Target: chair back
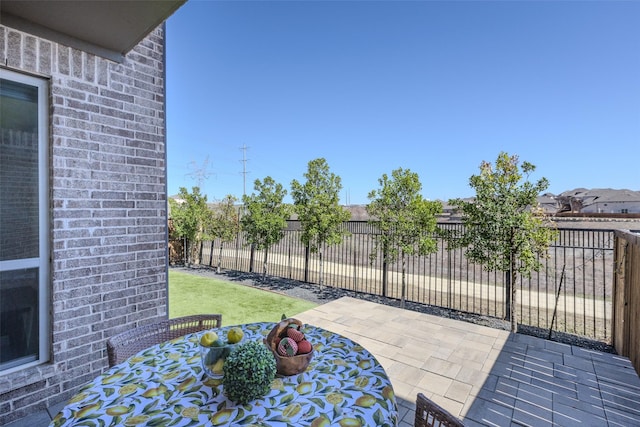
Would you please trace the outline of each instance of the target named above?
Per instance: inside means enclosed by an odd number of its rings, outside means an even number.
[[[457,418],[421,393],[418,393],[416,402],[415,419],[414,427],[464,427],[464,424]]]
[[[219,314],[203,314],[183,317],[165,320],[151,324],[142,326],[125,331],[112,337],[107,340],[107,349],[109,368],[124,361],[139,352],[154,345],[176,338],[183,336],[187,334],[220,327],[222,322],[222,316]]]

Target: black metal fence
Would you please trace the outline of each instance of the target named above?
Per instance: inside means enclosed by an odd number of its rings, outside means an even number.
[[[541,260],[543,267],[529,278],[520,276],[517,280],[517,313],[519,323],[547,329],[553,325],[553,330],[576,334],[610,343],[612,308],[614,233],[610,230],[574,229],[560,229],[558,237],[549,250],[548,257]],[[406,300],[499,318],[505,318],[504,273],[488,272],[467,260],[463,249],[449,250],[441,238],[438,242],[438,251],[430,255],[409,257],[406,266]],[[323,283],[329,286],[399,299],[401,295],[401,263],[384,264],[380,252],[372,259],[370,255],[375,247],[372,235],[376,233],[375,227],[367,222],[352,221],[344,224],[350,234],[340,245],[326,247],[323,251]],[[319,284],[319,262],[317,254],[311,254],[300,242],[300,227],[298,221],[290,221],[284,238],[269,250],[267,269],[269,275]],[[249,272],[262,272],[264,251],[253,251],[246,241],[244,234],[240,233],[234,242],[222,244],[221,268]],[[221,245],[219,241],[201,243],[200,264],[217,267]],[[461,224],[443,223],[438,226],[445,228],[462,227]]]

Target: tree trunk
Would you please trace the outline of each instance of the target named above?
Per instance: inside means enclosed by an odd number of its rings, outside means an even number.
[[[190,261],[189,242],[188,240],[185,236],[183,239],[183,260],[185,264],[186,267],[190,267]]]
[[[250,251],[249,270],[250,274],[254,272],[254,264],[255,248],[255,244],[251,242]]]
[[[511,317],[510,316],[511,324],[511,333],[517,333],[518,328],[517,319],[517,308],[516,303],[517,305],[516,296],[517,289],[516,282],[516,274],[515,263],[512,257],[511,266]]]
[[[310,247],[308,243],[305,247],[305,251],[304,272],[304,282],[308,283],[309,281],[310,258]]]
[[[268,248],[265,248],[265,250],[263,262],[263,274],[262,281],[264,282],[266,278],[267,272],[267,268],[268,252]]]
[[[208,266],[212,266],[213,264],[213,259],[215,251],[214,241],[212,239],[211,244],[210,251],[210,255],[209,259]]]
[[[511,307],[512,300],[511,283],[511,272],[512,271],[508,270],[504,272],[505,284],[504,296],[505,306],[505,315],[504,320],[511,320],[512,305]]]
[[[219,254],[218,258],[217,269],[217,273],[220,274],[221,270],[222,253],[223,249],[223,243],[221,240],[220,245]]]
[[[405,304],[406,286],[406,261],[405,256],[403,251],[402,256],[402,270],[401,291],[401,295],[400,308],[404,308]]]
[[[516,296],[517,289],[516,282],[516,257],[514,256],[515,246],[515,228],[512,227],[509,235],[509,270],[507,273],[506,290],[507,314],[511,324],[511,333],[517,333],[517,310],[516,303],[517,305]]]
[[[388,273],[387,254],[387,246],[385,242],[383,245],[383,254],[382,275],[382,296],[385,297],[387,296]]]
[[[323,261],[322,250],[320,250],[318,251],[319,255],[319,283],[320,289],[323,289]]]

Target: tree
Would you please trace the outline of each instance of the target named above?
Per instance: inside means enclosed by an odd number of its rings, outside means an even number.
[[[450,204],[459,209],[463,216],[464,232],[445,235],[451,248],[462,247],[467,248],[466,257],[473,262],[481,264],[489,271],[503,271],[505,275],[506,318],[510,320],[512,332],[517,332],[516,296],[516,281],[518,273],[526,278],[542,267],[538,257],[548,257],[548,249],[557,232],[553,223],[543,212],[537,202],[537,196],[549,187],[549,181],[544,177],[533,183],[528,180],[529,174],[535,170],[535,165],[524,161],[520,167],[518,156],[501,152],[494,165],[483,160],[480,166],[480,174],[471,176],[469,185],[476,190],[475,200],[470,202],[459,199],[451,200]],[[523,183],[523,173],[526,177]]]
[[[318,253],[320,270],[319,277],[319,285],[323,287],[323,265],[322,252],[324,245],[333,245],[341,243],[347,233],[342,224],[350,219],[350,212],[339,205],[339,194],[342,188],[340,177],[330,172],[328,164],[324,158],[319,158],[308,162],[308,170],[304,175],[307,181],[303,184],[294,179],[291,184],[292,188],[291,194],[294,201],[294,207],[301,225],[302,230],[300,240],[313,253]]]
[[[255,193],[242,196],[245,209],[245,214],[241,220],[242,227],[247,236],[247,240],[258,250],[264,250],[263,271],[263,281],[266,276],[267,270],[268,253],[271,246],[277,243],[283,238],[290,212],[290,207],[282,202],[287,192],[280,183],[277,183],[268,175],[262,182],[257,178],[254,183]]]
[[[406,256],[416,254],[423,255],[435,252],[437,248],[435,234],[437,226],[436,215],[442,211],[442,206],[440,202],[426,200],[419,194],[422,188],[418,175],[407,169],[400,168],[393,171],[390,178],[386,173],[378,180],[380,188],[369,193],[368,197],[371,201],[366,208],[369,215],[373,218],[371,222],[376,224],[380,233],[373,236],[375,243],[374,250],[370,256],[372,260],[376,258],[379,249],[382,253],[385,263],[389,263],[401,260],[402,268],[401,307],[404,307],[406,292]],[[382,282],[386,286],[386,279]],[[383,289],[383,296],[387,291]]]
[[[220,239],[219,253],[217,267],[217,273],[220,273],[221,268],[223,244],[232,241],[236,238],[240,228],[239,216],[238,211],[235,205],[237,198],[231,195],[227,195],[220,204],[217,212],[215,212],[211,225],[211,234],[215,240],[215,238]]]
[[[180,187],[177,200],[169,199],[169,203],[171,211],[171,218],[177,236],[186,239],[187,243],[187,264],[191,264],[194,258],[198,243],[209,238],[208,229],[212,219],[212,212],[207,206],[207,196],[200,193],[200,190],[197,186],[192,188],[192,193],[189,193],[185,187]]]

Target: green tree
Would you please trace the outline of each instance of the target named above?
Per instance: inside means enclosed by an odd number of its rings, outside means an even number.
[[[209,239],[208,229],[212,219],[212,213],[207,204],[207,196],[200,193],[200,190],[197,186],[192,188],[192,193],[189,193],[185,187],[180,187],[179,194],[177,199],[169,199],[169,203],[171,211],[171,218],[175,233],[179,237],[186,239],[187,245],[187,264],[192,264],[197,250],[198,244],[204,240]]]
[[[517,332],[516,296],[516,281],[518,274],[527,277],[541,268],[540,257],[547,257],[550,244],[555,238],[557,233],[554,223],[544,214],[537,201],[537,196],[549,187],[549,181],[544,177],[533,183],[528,180],[529,174],[535,170],[535,166],[528,162],[519,162],[518,156],[501,152],[494,165],[484,160],[480,166],[480,174],[471,176],[469,185],[476,190],[476,199],[470,202],[459,199],[451,200],[450,204],[459,209],[463,216],[464,232],[446,234],[450,247],[466,247],[466,256],[469,260],[481,264],[489,271],[503,271],[505,275],[505,287],[506,317],[510,320],[512,332]]]
[[[227,195],[220,203],[217,210],[214,214],[211,224],[211,234],[214,239],[220,239],[219,253],[217,267],[217,273],[220,273],[221,268],[223,245],[234,240],[237,236],[240,229],[239,215],[235,204],[238,200],[234,195]]]
[[[277,183],[268,175],[263,181],[256,179],[254,183],[254,193],[242,196],[245,209],[245,213],[241,220],[241,225],[247,236],[247,240],[258,250],[264,250],[263,271],[263,281],[266,276],[267,270],[268,253],[271,246],[277,243],[283,238],[291,208],[282,202],[288,191],[279,183]]]
[[[319,275],[319,285],[323,287],[323,264],[322,251],[324,246],[340,244],[347,232],[342,224],[350,219],[350,212],[339,205],[339,194],[342,188],[340,177],[331,172],[325,158],[312,159],[308,164],[308,170],[304,175],[307,181],[303,184],[294,179],[291,184],[291,194],[294,201],[294,208],[300,222],[302,230],[300,238],[303,244],[313,253],[318,253],[320,270]]]
[[[435,252],[437,248],[435,234],[437,226],[436,215],[442,212],[441,202],[425,200],[420,194],[422,188],[418,174],[400,168],[392,171],[390,178],[386,173],[378,180],[380,188],[369,193],[368,197],[371,202],[366,207],[368,213],[372,218],[371,222],[377,226],[379,233],[373,236],[375,243],[374,249],[370,256],[371,260],[375,259],[379,250],[382,252],[385,263],[392,263],[400,259],[402,264],[401,307],[404,307],[406,292],[406,260],[407,256],[416,254],[423,255]],[[382,282],[386,287],[386,276]],[[386,295],[386,289],[383,289],[383,295]]]

